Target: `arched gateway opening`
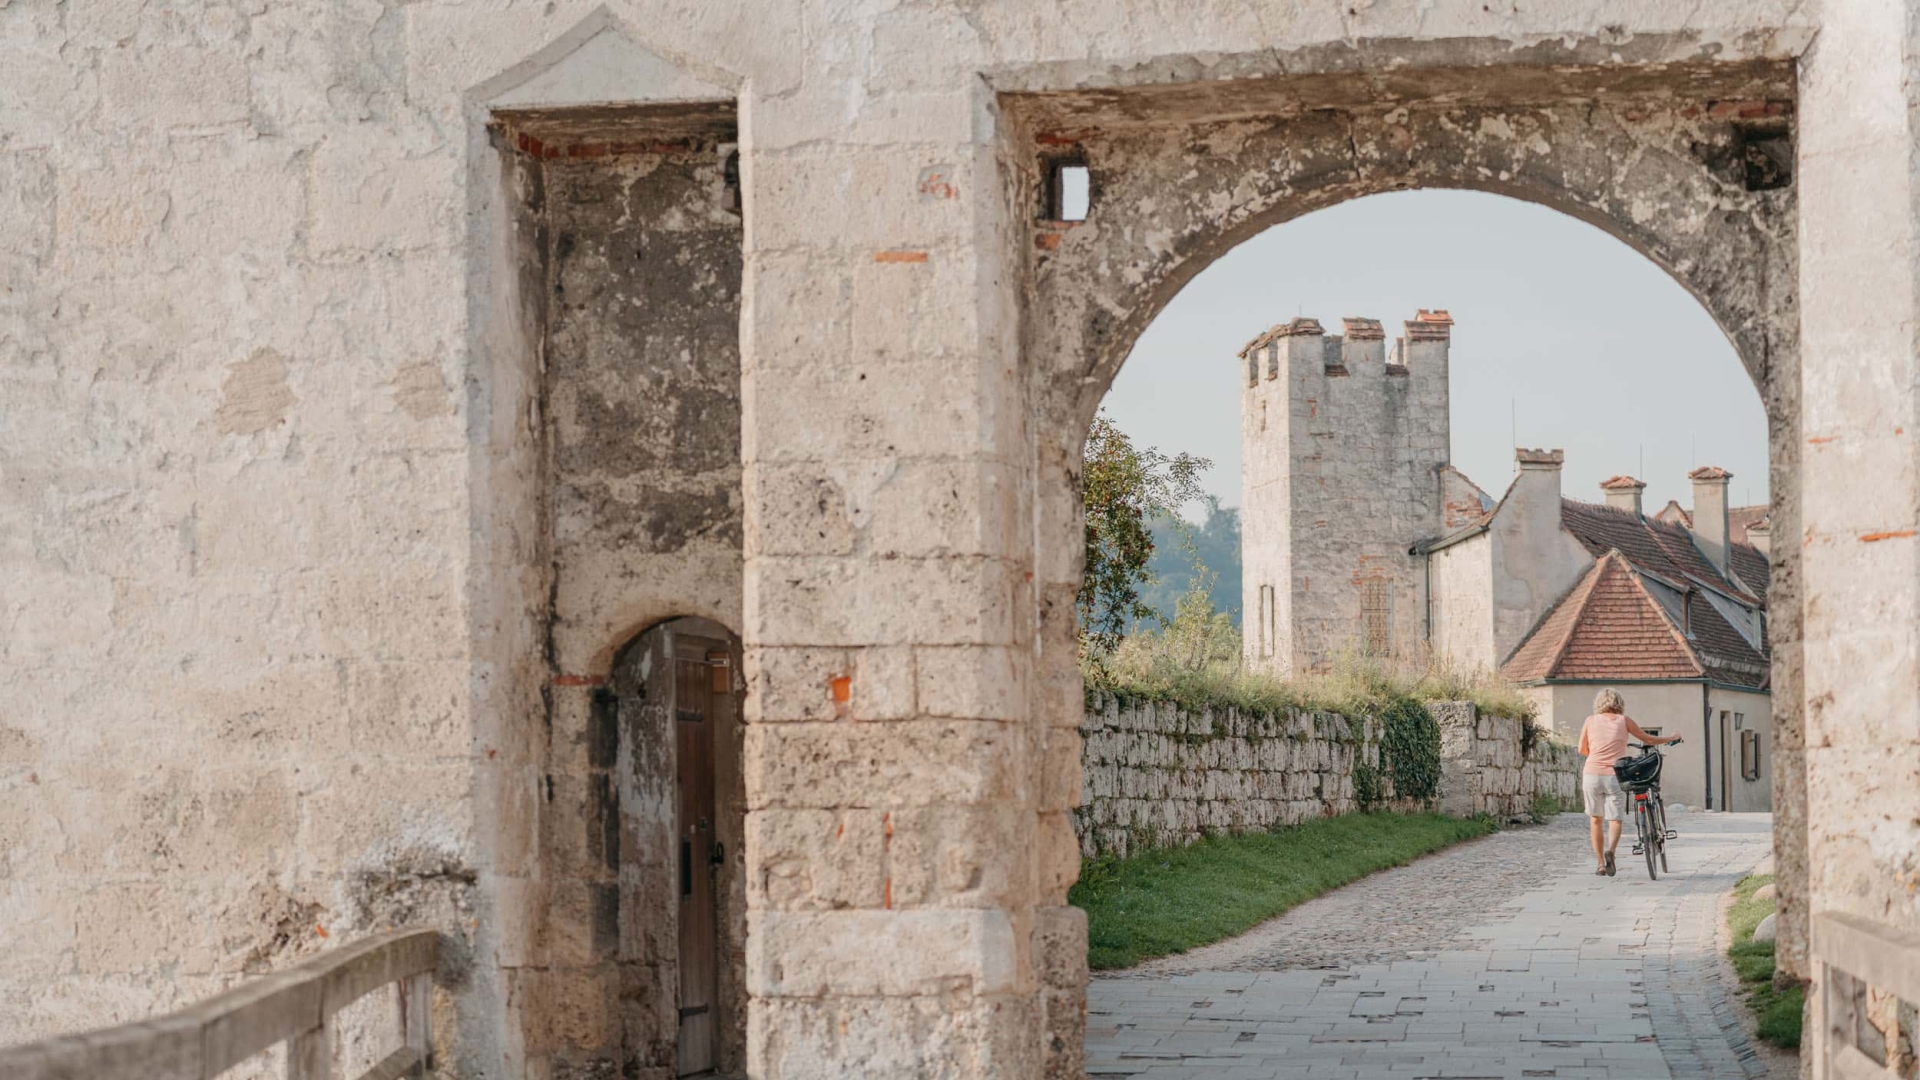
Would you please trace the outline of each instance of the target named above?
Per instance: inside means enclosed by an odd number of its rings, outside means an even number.
[[[1223,253],[1273,225],[1365,195],[1414,188],[1474,189],[1538,203],[1596,226],[1649,258],[1696,298],[1723,330],[1761,394],[1769,425],[1772,532],[1787,537],[1798,532],[1798,333],[1794,188],[1782,165],[1791,161],[1793,78],[1787,65],[1696,65],[1627,77],[1601,69],[1559,71],[1537,83],[1512,73],[1409,71],[1402,82],[1333,74],[1236,85],[1231,101],[1175,87],[1003,97],[1027,162],[1019,194],[1031,220],[1025,332],[1039,458],[1042,684],[1078,685],[1073,601],[1080,584],[1082,513],[1078,492],[1082,441],[1103,397],[1141,332],[1182,287]],[[1774,811],[1783,836],[1794,837],[1804,797],[1799,770],[1797,553],[1781,544],[1774,561],[1770,622],[1775,747]],[[1065,1040],[1074,1016],[1050,1016],[1049,1025]],[[1048,708],[1077,712],[1080,701],[1061,695]]]

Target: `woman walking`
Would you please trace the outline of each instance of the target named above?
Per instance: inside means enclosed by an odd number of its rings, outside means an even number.
[[[1612,875],[1615,871],[1615,850],[1623,830],[1626,796],[1615,770],[1615,762],[1626,754],[1628,736],[1633,736],[1648,745],[1661,745],[1674,741],[1676,737],[1651,736],[1624,714],[1624,701],[1616,690],[1606,687],[1595,696],[1594,714],[1585,719],[1577,751],[1587,757],[1582,772],[1582,791],[1585,810],[1590,819],[1590,839],[1597,861],[1596,875]]]

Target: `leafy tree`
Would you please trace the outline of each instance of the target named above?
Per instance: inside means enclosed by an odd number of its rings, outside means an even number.
[[[1162,625],[1175,619],[1177,606],[1203,570],[1208,576],[1209,594],[1215,607],[1224,613],[1234,627],[1241,626],[1241,569],[1240,522],[1237,508],[1222,507],[1216,497],[1206,496],[1206,516],[1196,525],[1174,516],[1155,516],[1148,525],[1155,546],[1148,567],[1153,579],[1140,589],[1140,602],[1152,611]],[[1129,627],[1129,634],[1143,627],[1141,622]]]
[[[1140,588],[1153,580],[1149,564],[1156,546],[1148,523],[1158,516],[1173,517],[1183,503],[1202,497],[1197,478],[1212,465],[1209,460],[1185,453],[1170,457],[1151,447],[1138,447],[1103,413],[1096,418],[1085,442],[1082,481],[1085,509],[1085,570],[1078,602],[1083,647],[1102,652],[1112,649],[1130,623],[1153,614],[1140,600]]]

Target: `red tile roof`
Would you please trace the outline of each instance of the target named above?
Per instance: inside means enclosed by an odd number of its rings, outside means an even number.
[[[1751,506],[1729,508],[1729,535],[1732,540],[1739,543],[1747,542],[1747,529],[1768,520],[1770,509],[1766,503]]]
[[[1616,550],[1603,555],[1540,624],[1502,668],[1506,677],[1522,682],[1595,679],[1628,681],[1701,678],[1706,669],[1658,601],[1629,560]]]
[[[1597,560],[1594,568],[1555,606],[1507,661],[1502,671],[1517,681],[1611,679],[1628,681],[1708,677],[1722,683],[1763,688],[1769,679],[1764,639],[1757,646],[1729,620],[1764,605],[1765,557],[1747,545],[1734,545],[1737,582],[1717,572],[1698,550],[1683,525],[1648,519],[1617,508],[1562,500],[1562,524]],[[1756,597],[1743,588],[1742,566],[1758,580]],[[1705,590],[1720,594],[1729,614],[1723,614]]]
[[[1445,309],[1420,309],[1414,319],[1406,321],[1403,325],[1403,332],[1406,339],[1411,341],[1428,340],[1449,340],[1453,319]]]
[[[1730,480],[1733,475],[1726,469],[1715,466],[1701,466],[1689,472],[1688,478],[1698,480]]]
[[[1730,546],[1730,562],[1733,575],[1764,605],[1767,601],[1770,582],[1770,561],[1769,556],[1750,544],[1736,542]]]
[[[1562,499],[1562,525],[1596,558],[1615,548],[1629,558],[1637,568],[1683,586],[1688,580],[1725,592],[1749,603],[1758,603],[1758,598],[1720,573],[1698,549],[1685,525],[1645,517],[1614,507]]]
[[[1599,486],[1606,490],[1624,490],[1645,489],[1646,483],[1628,475],[1616,475],[1601,482]]]

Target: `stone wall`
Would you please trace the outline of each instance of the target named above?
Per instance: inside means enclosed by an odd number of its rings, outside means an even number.
[[[539,339],[511,230],[511,163],[487,141],[493,109],[736,102],[742,115],[742,591],[751,879],[783,883],[752,895],[756,1077],[1073,1075],[1083,999],[1085,928],[1069,907],[1083,710],[1072,624],[1083,526],[1075,487],[1080,436],[1136,336],[1172,294],[1221,253],[1265,226],[1372,192],[1412,186],[1481,186],[1577,214],[1648,252],[1712,310],[1754,373],[1772,422],[1774,529],[1784,536],[1773,587],[1783,968],[1805,972],[1805,913],[1815,906],[1920,928],[1909,884],[1916,841],[1915,607],[1912,328],[1916,307],[1909,13],[1891,0],[1830,4],[1242,5],[705,5],[626,0],[501,4],[423,0],[406,4],[0,4],[0,259],[0,561],[0,678],[11,692],[0,738],[0,1041],[143,1016],[396,921],[473,930],[445,1058],[467,1076],[538,1075],[536,1021],[571,1018],[578,985],[544,967],[539,836],[576,790],[546,782],[551,574],[537,574],[546,478]],[[1792,101],[1793,186],[1745,190],[1736,118]],[[1094,210],[1072,229],[1034,222],[1044,155],[1071,152],[1093,168]],[[911,857],[921,891],[906,899],[897,870]]]
[[[1376,719],[1306,709],[1262,716],[1231,709],[1195,711],[1165,702],[1127,701],[1104,694],[1089,704],[1083,729],[1084,800],[1073,819],[1084,855],[1122,854],[1147,848],[1189,843],[1211,832],[1233,833],[1284,826],[1357,810],[1352,773],[1356,758],[1377,769],[1382,726]],[[1443,774],[1436,808],[1461,817],[1487,813],[1503,821],[1529,817],[1536,792],[1575,797],[1580,759],[1571,749],[1541,737],[1527,745],[1522,722],[1483,714],[1470,702],[1447,702],[1428,706],[1441,728]],[[1391,777],[1382,776],[1384,804],[1393,809],[1421,809],[1424,805],[1392,798]]]
[[[1524,722],[1482,713],[1470,702],[1433,703],[1428,707],[1441,729],[1442,778],[1437,808],[1456,817],[1487,814],[1504,821],[1529,817],[1537,795],[1552,795],[1565,802],[1579,798],[1578,776],[1583,760],[1569,745],[1552,740],[1544,730],[1529,739]]]

